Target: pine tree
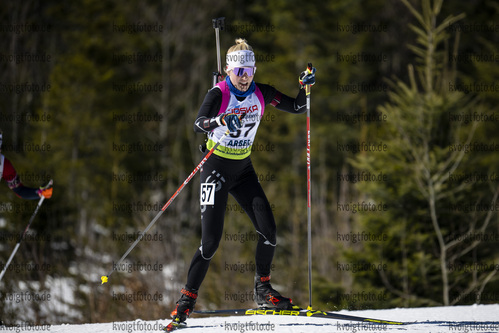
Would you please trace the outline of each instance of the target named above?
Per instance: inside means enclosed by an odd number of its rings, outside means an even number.
[[[366,259],[386,262],[389,268],[367,276],[378,275],[374,284],[382,285],[399,298],[404,305],[441,304],[447,305],[456,303],[473,291],[483,292],[487,284],[496,277],[497,270],[493,264],[496,254],[487,250],[487,243],[475,235],[486,235],[497,222],[492,219],[492,211],[481,212],[472,208],[484,202],[496,202],[499,192],[499,188],[492,187],[486,198],[472,198],[477,186],[465,181],[453,181],[465,172],[476,169],[483,161],[483,155],[470,153],[466,148],[476,143],[479,124],[473,121],[467,123],[449,120],[455,115],[490,111],[474,94],[467,94],[452,87],[448,82],[455,82],[456,72],[449,69],[447,62],[449,51],[449,34],[445,29],[465,16],[449,16],[437,24],[443,1],[423,0],[421,11],[416,10],[407,0],[402,0],[417,20],[418,25],[408,24],[416,36],[416,43],[408,46],[415,54],[415,64],[408,67],[409,83],[396,78],[390,82],[389,102],[379,107],[379,111],[389,116],[386,128],[381,133],[381,138],[388,148],[386,153],[375,156],[371,154],[359,154],[353,163],[358,168],[375,174],[384,173],[388,176],[388,181],[360,184],[359,189],[364,192],[366,200],[383,201],[389,205],[389,210],[380,214],[364,213],[362,222],[365,228],[374,232],[388,234],[388,241],[366,244],[370,254]],[[465,269],[478,261],[487,267]],[[471,214],[467,208],[471,201]]]

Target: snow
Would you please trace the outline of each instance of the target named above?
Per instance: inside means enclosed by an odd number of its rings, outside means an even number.
[[[383,310],[342,311],[338,313],[411,323],[406,325],[386,325],[319,318],[276,316],[238,316],[216,317],[198,317],[194,316],[187,321],[189,327],[178,331],[187,333],[194,332],[212,333],[219,332],[249,333],[258,332],[281,332],[298,333],[323,332],[378,333],[382,332],[405,333],[419,332],[430,333],[486,333],[499,332],[499,303],[490,305],[481,305],[425,308],[402,308]],[[144,321],[140,320],[106,323],[74,325],[70,324],[47,326],[25,326],[0,328],[0,332],[26,332],[111,333],[124,332],[131,333],[154,332],[161,332],[162,327],[170,322],[167,317],[156,321]]]

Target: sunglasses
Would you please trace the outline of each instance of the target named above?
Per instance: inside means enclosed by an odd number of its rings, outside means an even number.
[[[232,69],[235,75],[240,77],[245,75],[246,73],[248,76],[252,76],[254,75],[256,71],[256,67],[236,67]]]

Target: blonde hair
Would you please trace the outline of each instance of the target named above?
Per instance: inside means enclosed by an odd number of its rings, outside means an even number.
[[[253,51],[253,48],[248,44],[246,40],[242,38],[239,38],[235,40],[236,44],[232,46],[228,49],[227,53],[230,53],[235,51],[244,50],[248,50]]]

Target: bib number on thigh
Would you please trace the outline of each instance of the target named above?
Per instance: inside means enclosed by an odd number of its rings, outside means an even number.
[[[214,205],[215,201],[215,197],[216,183],[202,183],[201,185],[200,198],[200,204],[203,205]]]

